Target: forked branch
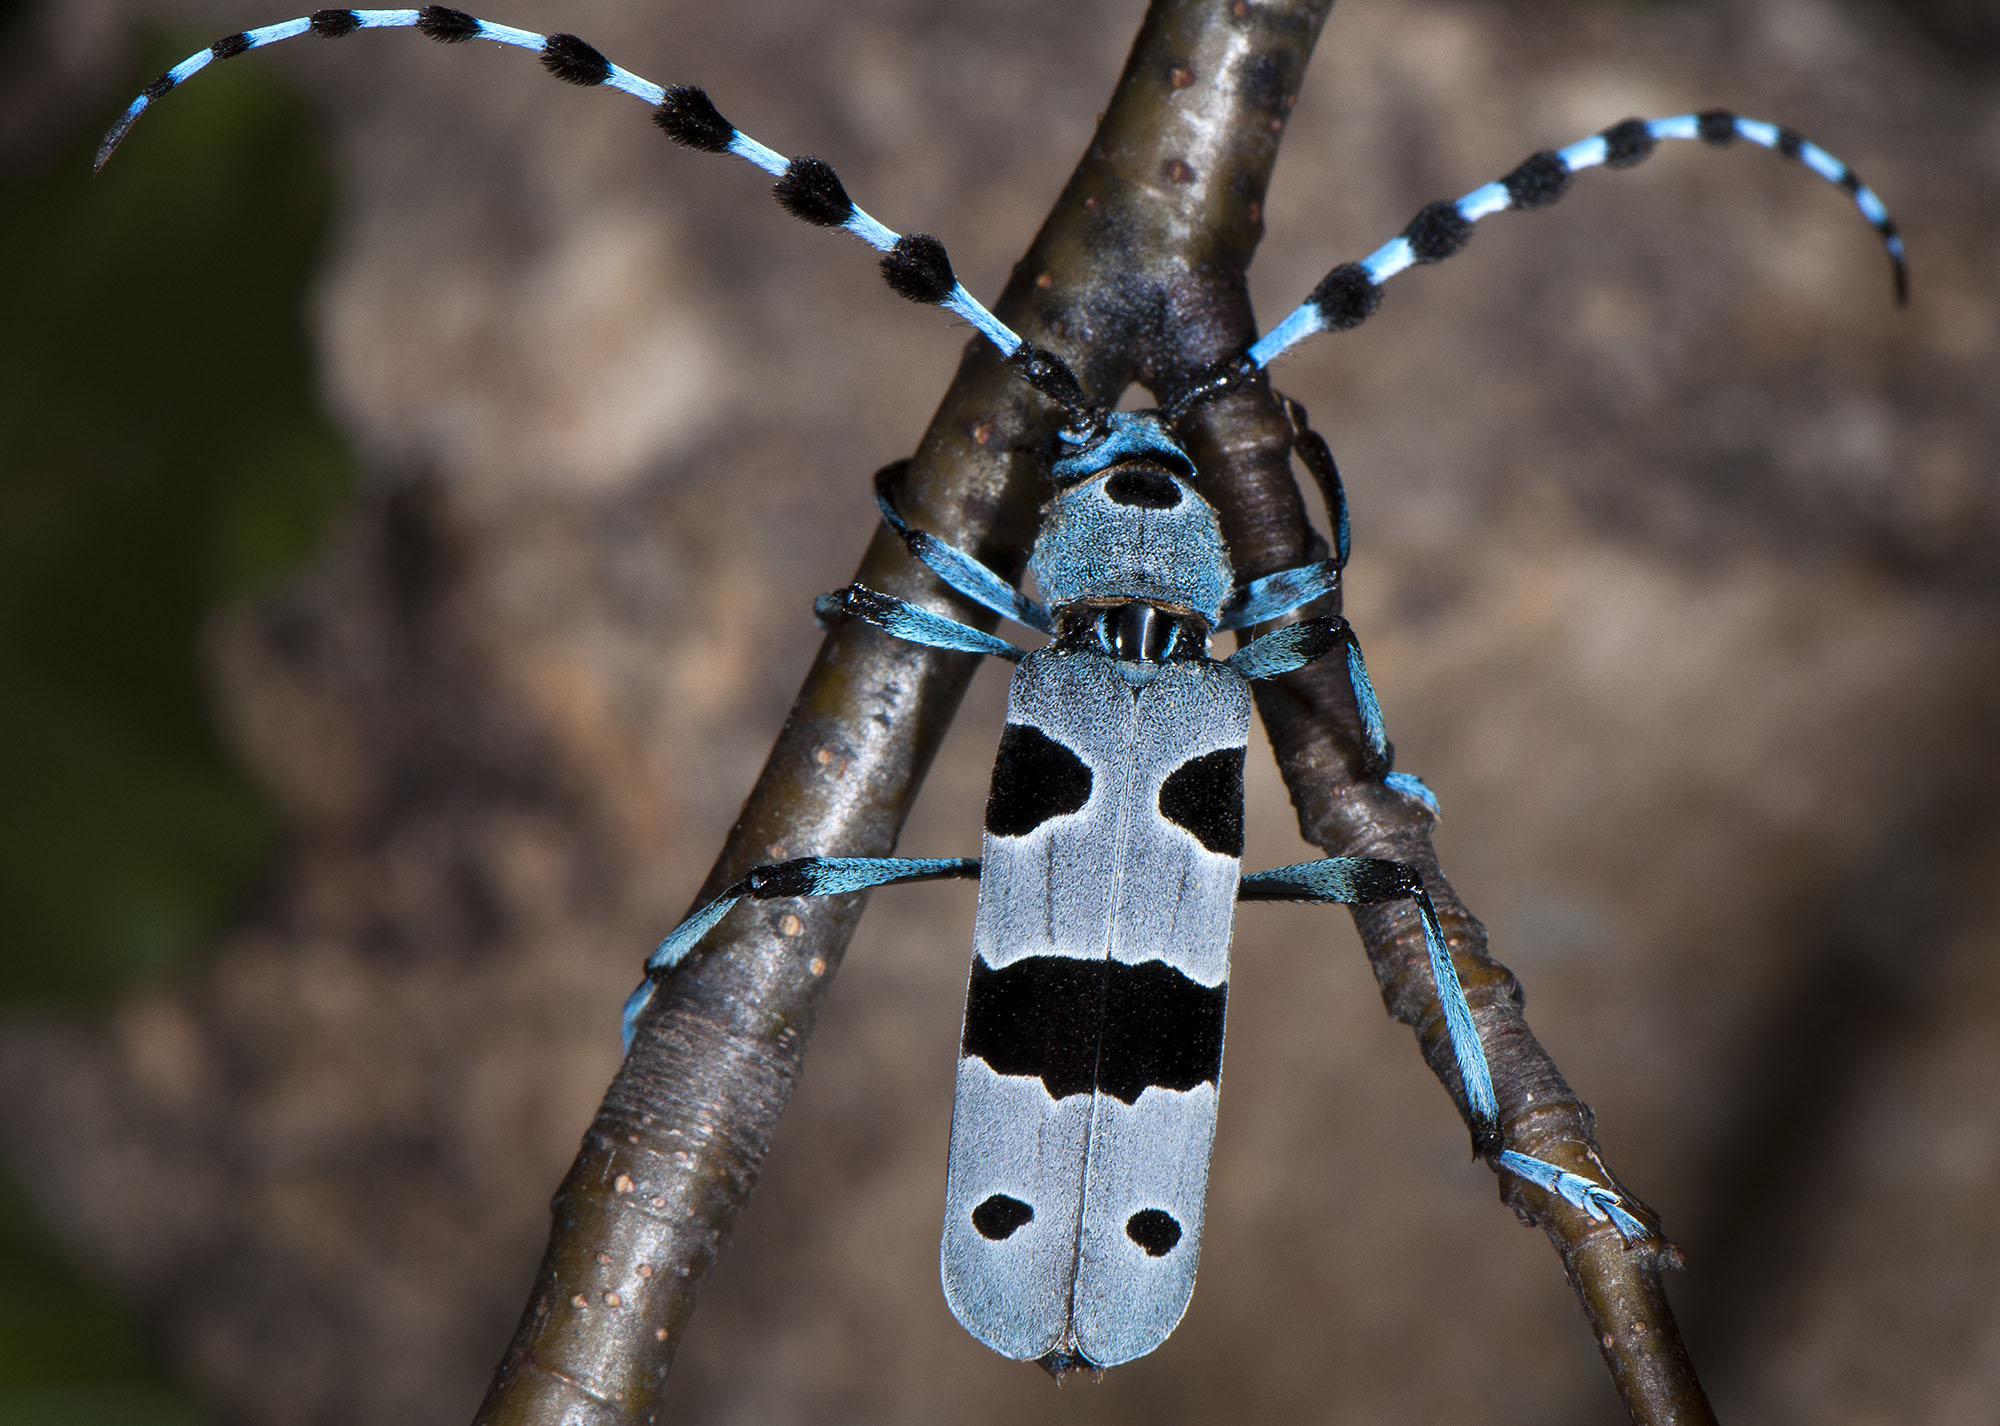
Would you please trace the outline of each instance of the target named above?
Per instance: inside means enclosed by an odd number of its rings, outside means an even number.
[[[487,1423],[652,1421],[665,1403],[667,1374],[701,1282],[754,1184],[863,897],[746,906],[712,935],[703,954],[661,986],[554,1202],[554,1230],[531,1299],[477,1419]],[[1244,279],[1283,125],[1331,0],[1154,0],[1093,141],[993,312],[1026,340],[1065,356],[1088,393],[1105,400],[1136,380],[1170,395],[1256,337]],[[760,862],[802,854],[887,855],[973,670],[974,657],[918,648],[851,621],[831,631],[697,903]],[[1362,741],[1344,679],[1309,669],[1260,691],[1260,704],[1306,836],[1331,854],[1394,857],[1420,869],[1444,915],[1492,1066],[1509,1143],[1612,1184],[1592,1142],[1589,1116],[1525,1026],[1513,977],[1485,954],[1485,936],[1439,874],[1423,809],[1354,776]],[[1017,576],[1036,524],[1046,456],[1060,415],[976,339],[901,480],[897,503],[913,522]],[[1625,1248],[1614,1230],[1533,1189],[1510,1182],[1510,1201],[1555,1241],[1635,1422],[1711,1421],[1658,1283],[1671,1249]],[[1246,579],[1302,562],[1316,545],[1290,467],[1290,425],[1261,378],[1204,405],[1183,431]],[[1356,914],[1389,1011],[1415,1028],[1428,1063],[1460,1096],[1415,917],[1394,905]],[[887,529],[867,549],[854,582],[916,598],[934,585]]]

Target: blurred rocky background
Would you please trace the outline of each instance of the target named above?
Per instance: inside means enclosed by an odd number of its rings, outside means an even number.
[[[525,54],[371,34],[246,58],[172,96],[92,183],[94,140],[145,79],[216,35],[280,17],[262,0],[19,0],[0,8],[0,782],[0,1421],[433,1424],[470,1417],[544,1245],[547,1202],[617,1061],[617,1005],[700,881],[815,646],[810,597],[845,581],[874,523],[867,475],[914,446],[966,333],[883,292],[864,251],[784,219],[747,168],[672,150],[631,102],[551,83]],[[1342,459],[1357,528],[1350,598],[1404,766],[1440,793],[1444,864],[1528,989],[1531,1022],[1599,1117],[1603,1147],[1689,1253],[1672,1291],[1722,1417],[1779,1424],[1992,1423],[2000,1393],[2000,750],[2000,23],[1985,0],[1345,1],[1329,22],[1274,179],[1255,289],[1267,322],[1416,211],[1613,120],[1722,104],[1791,124],[1852,161],[1903,221],[1917,281],[1901,312],[1873,234],[1836,191],[1761,151],[1672,145],[1636,173],[1586,175],[1557,210],[1487,223],[1461,260],[1398,281],[1377,321],[1280,365]],[[1155,1357],[1063,1389],[973,1344],[941,1302],[935,1248],[972,891],[921,886],[876,897],[819,1031],[804,1086],[680,1355],[675,1422],[1607,1422],[1619,1410],[1552,1252],[1501,1207],[1448,1101],[1381,1004],[1345,915],[1257,905],[1240,918],[1225,1099],[1200,1287],[1184,1325]],[[974,291],[995,293],[1086,140],[1142,10],[1139,0],[495,3],[494,18],[581,33],[642,74],[704,83],[729,115],[782,151],[821,153],[887,222],[941,234]],[[903,843],[911,854],[973,853],[1004,680],[977,682]],[[1253,758],[1250,864],[1304,857],[1276,774]]]

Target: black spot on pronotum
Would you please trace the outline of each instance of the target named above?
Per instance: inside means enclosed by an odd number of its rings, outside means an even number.
[[[1009,723],[1004,730],[996,760],[985,821],[987,831],[996,836],[1022,837],[1052,818],[1076,812],[1088,802],[1093,782],[1091,771],[1078,755],[1030,724]]]
[[[676,145],[704,152],[726,152],[734,138],[735,128],[717,109],[703,89],[690,85],[675,85],[667,88],[661,103],[653,111],[652,120]]]
[[[957,282],[944,245],[932,235],[918,233],[901,236],[880,261],[880,269],[886,284],[898,295],[915,302],[933,305],[943,303],[955,290]]]
[[[1104,487],[1106,496],[1115,503],[1140,508],[1160,510],[1173,509],[1182,502],[1182,490],[1176,482],[1161,472],[1141,468],[1120,471],[1109,478]]]
[[[338,38],[352,33],[360,27],[359,19],[351,9],[321,9],[313,12],[310,17],[311,32],[316,36],[324,38]]]
[[[1034,1210],[1029,1204],[1005,1194],[995,1194],[988,1197],[973,1209],[971,1219],[976,1230],[985,1238],[995,1241],[1003,1241],[1034,1218]]]
[[[1712,146],[1726,146],[1738,138],[1735,115],[1729,111],[1717,109],[1702,112],[1697,119],[1697,132],[1702,141]]]
[[[1451,257],[1463,248],[1471,232],[1472,225],[1458,210],[1454,202],[1436,201],[1422,209],[1406,228],[1403,235],[1410,244],[1415,260],[1420,263],[1432,263]]]
[[[251,47],[248,36],[240,32],[215,41],[210,47],[212,59],[223,60],[235,57],[248,51]]]
[[[611,65],[607,58],[591,45],[574,34],[556,33],[549,36],[540,53],[540,60],[546,71],[562,81],[584,87],[601,86],[611,75]]]
[[[773,194],[785,211],[802,221],[818,226],[837,227],[846,223],[853,214],[853,204],[831,166],[814,156],[801,156],[791,160],[785,172],[774,186]]]
[[[1570,170],[1553,151],[1544,150],[1533,154],[1502,180],[1514,208],[1524,210],[1545,206],[1558,200],[1565,193],[1570,177]]]
[[[476,37],[480,31],[480,23],[475,16],[448,7],[432,5],[418,9],[417,30],[427,38],[446,43],[457,43]]]
[[[1239,747],[1219,749],[1194,758],[1174,770],[1163,782],[1158,797],[1159,810],[1167,819],[1191,833],[1210,852],[1240,858],[1244,847],[1244,806],[1243,773],[1246,749]]]
[[[1050,955],[1025,958],[997,971],[975,956],[968,992],[961,1051],[1004,1075],[1040,1078],[1047,1093],[1057,1100],[1096,1089],[1132,1105],[1148,1087],[1184,1091],[1220,1076],[1227,984],[1206,988],[1160,960],[1137,965]]]
[[[1158,1209],[1145,1209],[1131,1215],[1126,1224],[1126,1235],[1150,1257],[1161,1258],[1173,1250],[1183,1236],[1181,1226],[1170,1214]]]
[[[1380,301],[1381,288],[1360,264],[1348,263],[1335,268],[1313,289],[1309,299],[1318,310],[1327,330],[1338,331],[1356,327],[1373,315]]]
[[[1632,118],[1620,122],[1603,131],[1602,135],[1607,145],[1605,165],[1615,169],[1633,166],[1648,157],[1657,145],[1644,120]]]

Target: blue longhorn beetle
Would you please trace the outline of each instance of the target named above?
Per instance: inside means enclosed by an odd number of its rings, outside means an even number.
[[[438,7],[330,10],[225,37],[154,80],[105,137],[99,167],[150,105],[209,64],[294,37],[409,27],[443,43],[482,39],[534,51],[556,78],[636,96],[675,144],[744,159],[776,178],[775,197],[796,218],[849,232],[883,253],[882,272],[897,294],[959,314],[1067,418],[1030,564],[1037,600],[964,552],[906,523],[879,486],[882,518],[949,588],[1051,640],[1035,651],[858,584],[819,599],[821,617],[854,616],[913,644],[999,656],[1016,663],[978,859],[804,857],[754,868],[661,941],[623,1012],[627,1044],[655,989],[739,901],[834,895],[902,882],[977,876],[980,889],[949,1152],[941,1273],[949,1306],[974,1336],[1003,1355],[1061,1371],[1121,1364],[1154,1350],[1179,1322],[1193,1288],[1216,1111],[1233,915],[1239,899],[1365,904],[1406,898],[1415,904],[1478,1146],[1496,1168],[1521,1176],[1637,1242],[1653,1232],[1614,1188],[1503,1146],[1491,1073],[1445,939],[1419,874],[1397,861],[1337,856],[1243,874],[1243,775],[1253,682],[1340,657],[1362,721],[1369,775],[1435,810],[1424,784],[1392,769],[1382,716],[1354,633],[1340,616],[1308,617],[1211,658],[1211,636],[1275,621],[1338,591],[1350,543],[1332,457],[1291,405],[1298,452],[1326,489],[1336,532],[1333,557],[1241,584],[1175,426],[1195,405],[1253,377],[1302,338],[1366,321],[1390,276],[1455,254],[1482,217],[1553,203],[1580,169],[1635,165],[1663,139],[1744,140],[1789,156],[1845,191],[1885,242],[1901,301],[1908,288],[1902,243],[1884,206],[1843,161],[1785,128],[1719,111],[1623,122],[1560,150],[1544,151],[1454,202],[1435,202],[1368,258],[1336,267],[1271,331],[1157,412],[1114,412],[1087,399],[1061,358],[1027,344],[957,282],[943,245],[927,234],[898,235],[857,207],[822,160],[784,157],[735,128],[697,87],[661,87],[618,66],[573,34],[543,36]]]

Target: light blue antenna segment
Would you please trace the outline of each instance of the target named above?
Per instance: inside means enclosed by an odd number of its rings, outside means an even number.
[[[1776,149],[1780,130],[1777,126],[1768,122],[1749,118],[1739,117],[1734,124],[1737,132],[1748,141],[1770,148]]]
[[[177,86],[204,68],[211,62],[212,56],[207,50],[199,54],[186,59],[168,71],[168,75]]]
[[[1462,198],[1456,206],[1461,216],[1468,221],[1474,221],[1512,206],[1512,200],[1504,183],[1496,181],[1485,185]]]
[[[1558,151],[1557,157],[1571,174],[1576,172],[1603,164],[1609,153],[1609,146],[1605,138],[1600,134],[1576,142]]]
[[[503,24],[479,20],[479,37],[502,44],[539,52],[543,45],[545,37],[539,34]]]
[[[247,47],[252,49],[300,35],[310,28],[310,19],[306,17],[282,22],[245,32]]]
[[[609,77],[605,81],[605,87],[613,88],[632,96],[651,106],[656,106],[664,100],[665,94],[664,88],[615,64],[611,64]]]
[[[886,252],[893,249],[900,236],[857,206],[854,210],[853,215],[844,226],[845,230],[879,251]]]
[[[744,159],[773,177],[782,177],[789,163],[785,156],[771,149],[738,130],[733,130],[727,152]]]
[[[1022,344],[1022,339],[972,296],[962,283],[956,283],[951,295],[941,304],[968,322],[1005,356],[1012,356]]]
[[[1378,285],[1415,264],[1416,260],[1412,246],[1406,238],[1398,237],[1385,244],[1363,261],[1362,265],[1374,282]]]
[[[1296,308],[1277,326],[1250,347],[1247,354],[1250,361],[1259,368],[1267,366],[1277,355],[1325,328],[1317,305],[1309,301]]]

